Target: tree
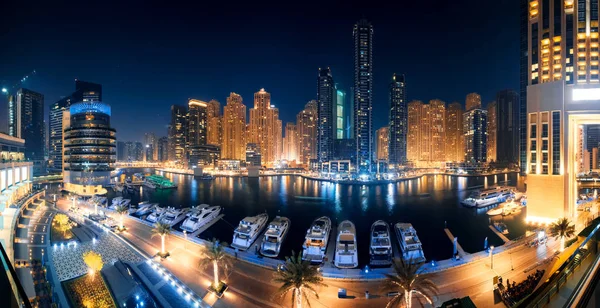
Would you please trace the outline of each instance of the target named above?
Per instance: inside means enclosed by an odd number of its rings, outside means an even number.
[[[152,238],[159,236],[161,237],[161,254],[165,255],[165,237],[171,233],[171,226],[168,224],[160,222],[157,222],[152,230]]]
[[[97,253],[93,251],[88,251],[83,254],[83,259],[86,264],[89,268],[92,275],[96,272],[101,270],[103,266],[103,262],[100,254]]]
[[[66,231],[70,230],[71,227],[69,223],[69,219],[67,215],[63,214],[57,214],[54,219],[55,219],[58,225],[57,228],[57,230],[62,232],[63,233],[63,237],[65,237],[65,235]]]
[[[437,286],[429,279],[420,274],[421,272],[421,264],[416,264],[410,260],[405,262],[401,259],[395,259],[393,263],[394,274],[385,274],[386,278],[383,284],[383,290],[387,292],[398,292],[398,294],[389,301],[386,307],[394,307],[399,306],[403,303],[409,308],[411,307],[413,293],[421,294],[430,304],[433,304],[433,297],[437,296],[438,292]]]
[[[550,235],[554,237],[555,239],[560,238],[561,240],[561,251],[565,250],[565,239],[573,236],[575,232],[575,226],[566,218],[560,218],[555,222],[550,225]]]
[[[219,267],[223,268],[225,272],[233,266],[233,262],[231,256],[225,253],[224,248],[228,244],[224,242],[221,242],[214,237],[209,244],[202,246],[200,250],[201,256],[199,263],[199,267],[203,270],[207,268],[211,265],[213,266],[213,271],[214,279],[213,286],[216,290],[219,284],[218,273]]]
[[[310,306],[309,298],[312,294],[317,299],[320,297],[314,287],[322,286],[326,287],[317,266],[310,265],[310,262],[302,260],[302,252],[295,256],[293,251],[291,257],[286,257],[286,262],[278,268],[274,276],[273,281],[282,284],[279,288],[276,294],[280,297],[284,297],[287,293],[292,292],[292,306],[301,307],[303,303],[306,303],[309,308]]]
[[[116,211],[119,215],[120,213],[120,229],[124,229],[123,218],[124,218],[124,214],[128,212],[128,206],[124,205],[120,205],[115,208],[115,213]]]

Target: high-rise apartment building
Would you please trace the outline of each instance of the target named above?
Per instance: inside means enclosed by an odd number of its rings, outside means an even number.
[[[408,121],[407,150],[408,160],[413,162],[418,166],[434,166],[446,160],[445,157],[446,144],[445,135],[446,113],[445,103],[437,99],[429,101],[429,104],[425,104],[420,101],[413,101],[408,104]]]
[[[143,161],[144,153],[144,146],[142,142],[135,142],[133,145],[133,161]]]
[[[182,165],[185,164],[186,158],[187,124],[187,109],[185,106],[175,105],[171,105],[171,120],[169,126],[168,142],[169,144],[169,160],[176,164]]]
[[[306,166],[309,166],[310,162],[317,159],[317,128],[318,124],[317,115],[317,102],[314,100],[310,100],[305,106],[304,110],[297,114],[296,120],[298,140],[298,147],[297,145],[299,161]]]
[[[476,108],[466,111],[463,115],[463,128],[465,152],[465,161],[475,163],[486,162],[487,158],[487,110]]]
[[[318,140],[317,144],[318,148],[318,157],[319,163],[326,163],[333,158],[333,149],[334,141],[336,138],[336,124],[337,118],[334,118],[334,112],[336,97],[335,88],[330,68],[323,69],[319,68],[317,87],[318,117]]]
[[[463,127],[462,123],[463,117],[463,110],[461,104],[457,102],[450,103],[446,111],[446,161],[461,162],[465,159],[463,140],[464,141]]]
[[[350,109],[348,108],[346,96],[347,96],[346,92],[338,88],[336,84],[335,92],[336,96],[335,105],[333,110],[335,119],[334,124],[335,139],[341,139],[350,138],[348,134],[349,128]]]
[[[285,128],[284,149],[284,153],[283,158],[291,162],[291,161],[295,162],[299,160],[298,157],[298,135],[297,126],[293,123],[287,122]]]
[[[187,128],[187,143],[186,143],[188,147],[192,146],[205,145],[207,144],[207,110],[208,104],[203,101],[194,99],[190,99],[188,103]]]
[[[519,164],[519,132],[520,123],[519,125],[520,114],[519,97],[516,91],[510,90],[502,90],[496,94],[497,112],[496,119],[497,117],[496,157],[498,162]]]
[[[389,99],[390,103],[389,122],[389,130],[388,161],[390,165],[395,166],[403,164],[407,159],[406,154],[407,148],[406,144],[407,140],[407,132],[408,128],[407,123],[407,115],[408,111],[406,97],[405,80],[405,76],[393,74],[391,82],[389,86]]]
[[[487,123],[487,162],[493,162],[497,161],[497,104],[494,100],[488,104],[487,109],[488,118]]]
[[[117,141],[116,146],[116,157],[117,161],[121,162],[127,160],[127,149],[126,142],[122,141]]]
[[[377,160],[382,160],[387,161],[389,157],[389,144],[390,132],[388,126],[380,127],[376,132],[376,156]]]
[[[466,102],[465,107],[466,105],[466,111],[468,111],[474,109],[478,109],[482,107],[481,98],[481,96],[477,93],[468,93],[466,97]]]
[[[158,139],[158,154],[157,158],[159,162],[164,162],[168,161],[168,137],[164,136]]]
[[[261,150],[259,145],[255,143],[248,143],[246,147],[246,156],[245,160],[247,165],[254,166],[262,166],[261,161]]]
[[[246,106],[242,103],[242,98],[238,93],[231,92],[227,99],[227,103],[224,107],[223,120],[222,124],[223,128],[223,135],[221,153],[221,158],[224,159],[238,160],[242,161],[246,159],[247,130],[246,127]]]
[[[357,152],[356,159],[357,157],[356,169],[360,172],[370,172],[371,168],[373,149],[372,108],[373,80],[373,27],[366,19],[362,19],[354,25],[353,33],[354,43],[354,122],[355,132],[354,137],[356,142]]]
[[[158,152],[158,141],[154,133],[145,133],[144,136],[144,142],[143,140],[144,148],[144,158],[143,160],[148,162],[152,162],[157,160]]]
[[[518,146],[519,160],[518,162],[522,173],[526,172],[527,156],[527,87],[529,84],[529,67],[528,63],[529,59],[529,40],[528,35],[530,26],[529,25],[529,0],[520,0],[519,4],[520,6],[520,32],[519,55],[519,74],[520,78],[519,82],[518,125]]]
[[[18,138],[25,139],[25,158],[34,161],[33,174],[38,175],[44,173],[45,169],[44,165],[45,159],[44,155],[45,153],[45,129],[43,117],[44,117],[44,95],[25,88],[21,88],[15,94],[9,98],[8,109],[8,113],[9,135]]]
[[[222,119],[220,111],[220,103],[216,100],[213,99],[208,102],[207,111],[207,144],[216,145],[220,147],[222,143],[223,134],[222,125]]]
[[[254,94],[254,107],[250,111],[250,142],[255,143],[260,145],[262,162],[266,165],[272,166],[280,159],[282,150],[282,123],[279,119],[279,113],[278,109],[271,105],[271,94],[262,89]]]

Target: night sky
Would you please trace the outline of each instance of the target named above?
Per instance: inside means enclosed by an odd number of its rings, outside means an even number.
[[[237,5],[234,1],[199,1],[192,6],[169,1],[159,7],[140,1],[121,1],[128,4],[104,2],[92,6],[85,1],[69,4],[52,1],[38,4],[4,3],[0,20],[0,86],[12,86],[35,68],[37,74],[26,81],[23,86],[44,94],[46,107],[74,91],[74,78],[103,84],[103,101],[112,106],[112,124],[117,130],[119,140],[141,141],[145,132],[166,136],[171,104],[187,104],[187,98],[218,99],[223,107],[230,91],[241,94],[248,109],[253,106],[253,93],[264,87],[270,93],[284,123],[292,121],[307,101],[316,98],[318,67],[331,67],[335,82],[349,92],[353,78],[353,24],[362,17],[369,19],[374,27],[374,130],[387,124],[388,104],[387,89],[392,73],[406,73],[408,99],[428,100],[438,98],[447,102],[458,101],[464,104],[465,95],[470,92],[480,93],[485,104],[494,99],[496,91],[507,88],[518,90],[519,3],[513,0],[487,1],[445,1],[396,1],[392,4],[379,4],[373,1],[361,1],[371,7],[351,6],[349,1],[322,3],[292,2],[296,7],[247,1]],[[0,131],[6,130],[6,95],[0,98]]]

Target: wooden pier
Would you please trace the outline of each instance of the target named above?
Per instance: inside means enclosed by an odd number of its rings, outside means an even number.
[[[489,228],[501,239],[506,243],[510,241],[506,236],[498,231],[493,225],[489,225]]]
[[[459,256],[463,257],[467,255],[467,254],[463,249],[458,241],[457,242],[457,251],[459,255]],[[455,238],[451,232],[448,228],[445,228],[444,230],[451,242],[454,243],[454,238]]]

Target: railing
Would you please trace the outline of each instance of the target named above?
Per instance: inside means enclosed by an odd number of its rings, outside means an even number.
[[[2,297],[4,298],[2,300],[4,304],[3,307],[12,307],[11,302],[15,301],[18,307],[22,307],[31,308],[32,306],[13,267],[7,254],[2,244],[0,242],[0,260],[4,269],[3,273],[0,275],[0,279],[6,279],[10,286],[11,299]],[[5,288],[2,292],[6,291]],[[0,283],[0,284],[4,285],[4,283]]]

